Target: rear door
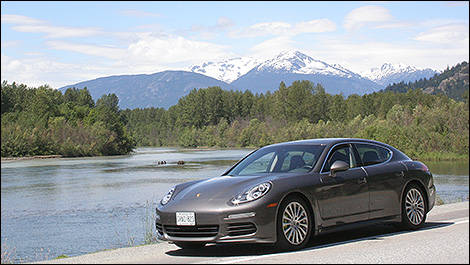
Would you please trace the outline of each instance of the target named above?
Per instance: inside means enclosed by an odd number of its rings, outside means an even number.
[[[334,147],[330,152],[325,162],[321,171],[321,178],[322,186],[317,189],[316,193],[320,210],[320,214],[323,221],[323,226],[328,226],[367,220],[369,216],[369,195],[366,174],[364,170],[358,165],[357,158],[354,152],[351,144],[342,144]],[[349,169],[341,172],[337,172],[335,177],[330,177],[330,168],[333,163],[339,160],[343,161],[350,165]]]
[[[370,208],[370,219],[397,215],[401,213],[400,208],[401,186],[403,188],[405,168],[400,162],[390,162],[393,154],[392,151],[385,147],[373,144],[365,143],[355,143],[354,145],[358,153],[360,164],[366,170],[368,177],[367,177],[369,186],[370,200],[369,208]]]

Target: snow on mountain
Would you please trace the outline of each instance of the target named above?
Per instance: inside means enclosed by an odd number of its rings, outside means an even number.
[[[413,66],[409,66],[402,64],[397,64],[385,63],[380,67],[375,67],[367,71],[362,73],[363,76],[368,78],[373,81],[381,85],[386,86],[392,83],[397,83],[402,81],[407,82],[412,82],[417,80],[421,78],[429,78],[438,72],[429,68],[425,69],[419,69]]]
[[[368,71],[362,73],[363,76],[368,78],[373,81],[378,80],[396,73],[404,73],[409,72],[407,73],[413,72],[419,70],[415,67],[411,66],[407,66],[403,64],[397,64],[385,63],[380,67],[376,67],[372,68]]]
[[[274,58],[273,58],[262,63],[258,66],[256,68],[257,71],[273,72],[282,73],[287,73],[285,72],[300,74],[314,74],[333,75],[350,78],[351,77],[359,77],[361,76],[337,64],[331,65],[319,60],[313,59],[313,58],[298,51],[291,50],[282,52]]]
[[[259,60],[248,57],[238,57],[224,60],[219,62],[206,62],[199,65],[190,66],[189,71],[202,74],[228,83],[232,82],[241,76],[245,74],[256,66],[260,64]]]
[[[331,65],[316,59],[297,51],[285,51],[271,59],[265,61],[230,83],[234,86],[243,89],[248,89],[254,93],[264,93],[268,90],[273,91],[279,87],[280,82],[284,82],[288,86],[297,80],[308,80],[316,84],[320,84],[324,87],[326,92],[332,94],[338,94],[342,93],[345,97],[351,94],[360,94],[371,93],[382,88],[380,85],[349,70],[337,64]]]

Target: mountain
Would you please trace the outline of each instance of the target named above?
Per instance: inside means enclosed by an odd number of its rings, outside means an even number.
[[[272,91],[278,88],[280,82],[283,80],[288,87],[293,81],[300,80],[309,80],[315,83],[320,83],[324,87],[326,92],[332,94],[337,94],[341,93],[345,96],[352,94],[360,94],[371,93],[383,87],[366,78],[361,77],[360,75],[344,68],[339,65],[331,65],[319,60],[314,59],[298,51],[286,51],[273,58],[263,62],[231,83],[234,86],[243,89],[250,89],[253,93],[266,92],[268,89]]]
[[[389,85],[394,83],[405,82],[413,82],[422,78],[429,78],[433,76],[438,72],[429,68],[423,69],[417,69],[416,67],[403,65],[404,64],[398,64],[384,63],[381,67],[377,67],[373,68],[369,71],[362,73],[362,76],[366,77],[375,82],[385,87]]]
[[[120,108],[169,107],[177,103],[178,99],[187,94],[194,88],[205,88],[211,86],[219,86],[224,89],[241,90],[249,90],[254,93],[264,93],[277,90],[282,80],[288,87],[292,82],[299,80],[308,80],[322,85],[327,93],[348,95],[355,94],[363,95],[385,88],[386,84],[412,81],[435,75],[435,70],[428,69],[420,70],[409,66],[386,64],[379,68],[374,68],[364,77],[337,64],[330,64],[313,58],[300,52],[291,50],[283,52],[272,58],[264,61],[247,57],[240,57],[214,62],[207,62],[187,68],[188,71],[167,71],[151,74],[110,76],[82,82],[60,88],[61,92],[70,87],[82,88],[86,86],[95,101],[104,94],[114,93],[120,98]]]
[[[436,75],[429,79],[424,79],[408,83],[402,82],[390,85],[385,89],[386,91],[405,92],[411,89],[423,89],[424,93],[437,94],[444,94],[447,96],[457,100],[461,100],[468,99],[469,87],[469,67],[468,63],[464,61],[449,69],[449,67],[441,73]]]
[[[152,74],[124,75],[104,77],[78,83],[60,88],[58,89],[64,93],[67,88],[73,87],[81,89],[86,86],[95,101],[103,95],[110,93],[115,93],[119,99],[119,105],[121,109],[129,108],[162,107],[167,108],[176,104],[179,98],[187,94],[194,88],[204,88],[212,86],[219,86],[224,89],[235,89],[234,87],[226,83],[204,75],[196,73],[183,71],[165,71]]]
[[[238,57],[236,58],[228,59],[218,62],[207,62],[197,65],[191,66],[188,70],[192,72],[203,74],[228,83],[232,82],[241,76],[245,74],[253,68],[261,63],[259,60],[248,57]]]

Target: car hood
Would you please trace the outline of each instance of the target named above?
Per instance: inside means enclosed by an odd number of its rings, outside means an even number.
[[[174,199],[175,201],[182,200],[193,200],[198,199],[209,200],[221,200],[228,201],[237,195],[258,184],[274,179],[276,177],[268,176],[220,176],[199,181],[187,184],[188,185],[182,184],[176,187],[176,193]]]

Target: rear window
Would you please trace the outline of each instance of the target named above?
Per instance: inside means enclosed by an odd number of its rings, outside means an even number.
[[[355,144],[357,150],[363,166],[378,164],[386,161],[391,157],[392,153],[387,149],[386,148],[375,145],[369,144]]]

